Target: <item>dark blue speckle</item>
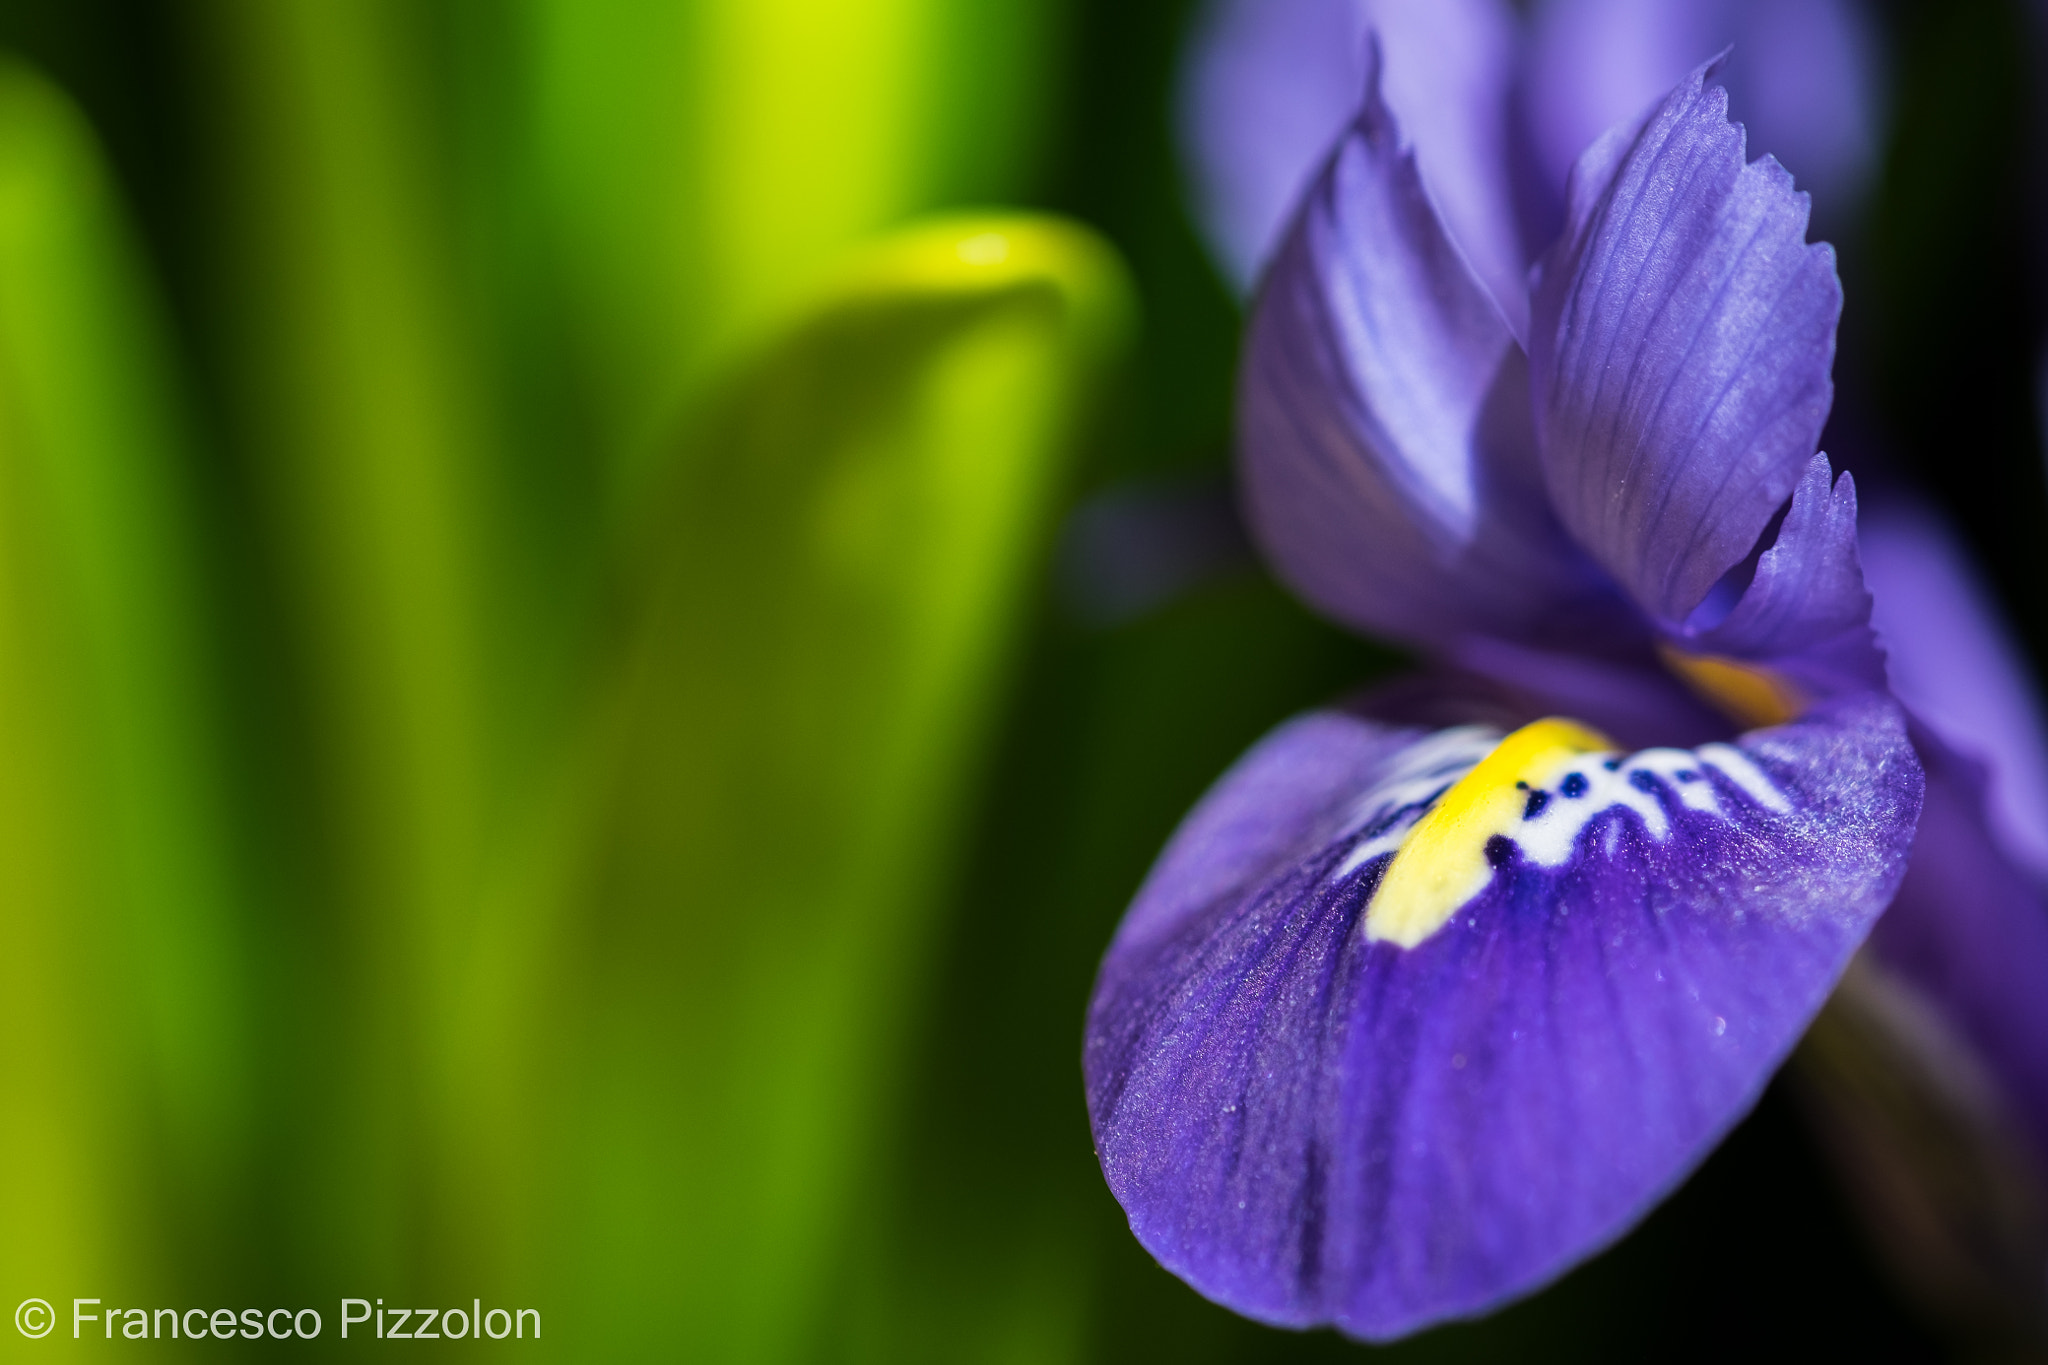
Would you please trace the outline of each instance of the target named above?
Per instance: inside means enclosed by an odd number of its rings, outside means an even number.
[[[1576,799],[1584,796],[1590,788],[1589,780],[1582,773],[1572,772],[1564,778],[1560,786],[1561,793],[1566,797]]]
[[[1618,770],[1622,760],[1618,757],[1608,759],[1604,762],[1603,767],[1610,772]]]
[[[1642,792],[1654,794],[1658,789],[1658,783],[1655,775],[1646,770],[1634,770],[1629,775],[1630,784]]]
[[[1685,783],[1690,783],[1698,780],[1700,775],[1695,770],[1680,770],[1675,775],[1678,782]]]
[[[1538,789],[1530,792],[1527,801],[1523,818],[1526,820],[1535,818],[1545,807],[1549,803],[1550,795],[1546,790]]]

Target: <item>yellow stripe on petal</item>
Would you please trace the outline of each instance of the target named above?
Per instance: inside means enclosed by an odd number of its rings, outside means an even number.
[[[1544,788],[1588,755],[1615,751],[1616,745],[1601,733],[1569,719],[1545,718],[1509,734],[1411,829],[1386,869],[1366,913],[1366,938],[1410,949],[1428,938],[1489,884],[1493,870],[1486,856],[1486,844],[1497,835],[1510,835],[1523,820],[1530,790]]]

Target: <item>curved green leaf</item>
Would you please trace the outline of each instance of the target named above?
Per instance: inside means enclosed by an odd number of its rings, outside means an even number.
[[[569,883],[558,919],[492,959],[502,977],[473,998],[496,1003],[474,1021],[472,1059],[451,1071],[474,1087],[476,1169],[503,1183],[472,1204],[506,1209],[552,1188],[559,1204],[528,1209],[526,1237],[610,1359],[642,1352],[705,1360],[802,1358],[812,1344],[856,1195],[889,1131],[907,1017],[924,994],[938,899],[952,875],[1013,644],[1099,378],[1126,338],[1131,313],[1122,270],[1106,246],[1081,229],[1038,217],[951,219],[905,231],[864,253],[690,425],[689,452],[646,549],[624,679],[606,733],[617,759],[594,805],[597,853]],[[524,1062],[506,1060],[513,1037],[527,1040]]]
[[[713,0],[709,3],[650,5],[631,0],[529,0],[529,83],[536,168],[560,243],[585,381],[606,457],[631,493],[640,491],[673,402],[703,379],[740,337],[758,341],[771,316],[809,296],[817,270],[864,236],[945,204],[1012,200],[1024,189],[1043,130],[1064,0]]]
[[[158,316],[91,134],[61,93],[11,62],[0,66],[0,913],[0,1227],[0,1285],[49,1298],[174,1287],[191,1251],[224,1257],[223,1226],[240,1204],[250,1116],[244,945],[228,844],[231,815],[219,761],[219,713],[186,464],[190,452]]]

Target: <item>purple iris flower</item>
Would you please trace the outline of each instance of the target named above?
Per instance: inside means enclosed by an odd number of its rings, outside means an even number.
[[[1840,292],[1830,248],[1806,243],[1807,202],[1774,160],[1749,161],[1710,64],[1586,151],[1571,173],[1560,234],[1527,278],[1509,267],[1507,161],[1484,136],[1413,151],[1388,102],[1405,77],[1368,47],[1364,102],[1304,193],[1263,275],[1239,386],[1240,480],[1251,530],[1282,578],[1331,618],[1412,645],[1433,662],[1423,678],[1283,724],[1222,777],[1169,842],[1108,948],[1089,1011],[1083,1064],[1097,1148],[1107,1179],[1146,1248],[1205,1295],[1256,1319],[1381,1339],[1487,1309],[1541,1285],[1630,1228],[1750,1108],[1901,885],[1924,778],[1873,636],[1858,557],[1855,489],[1814,449],[1828,411]]]
[[[1179,115],[1202,226],[1232,283],[1247,290],[1276,242],[1296,199],[1356,107],[1369,29],[1387,55],[1384,96],[1414,142],[1435,201],[1481,278],[1505,296],[1517,294],[1525,261],[1556,235],[1565,177],[1577,155],[1608,127],[1638,117],[1704,56],[1734,45],[1722,77],[1755,150],[1768,150],[1798,176],[1829,220],[1852,216],[1873,163],[1883,113],[1879,47],[1863,7],[1852,0],[1538,0],[1525,23],[1501,0],[1215,0],[1201,25],[1181,93]]]

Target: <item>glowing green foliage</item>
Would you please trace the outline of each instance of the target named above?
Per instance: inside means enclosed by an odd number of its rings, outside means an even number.
[[[859,5],[817,0],[651,5],[639,0],[530,0],[529,62],[537,173],[559,225],[583,372],[595,398],[608,458],[619,463],[629,488],[659,448],[673,400],[716,366],[738,337],[759,338],[770,316],[806,295],[819,268],[855,239],[937,205],[1015,197],[1035,160],[1046,119],[1052,49],[1067,7],[1049,0],[874,0]]]
[[[947,888],[1036,561],[1046,545],[1087,399],[1128,326],[1127,290],[1112,256],[1090,235],[1043,219],[952,219],[903,233],[868,252],[822,300],[733,378],[690,430],[691,447],[646,551],[654,570],[633,643],[608,841],[591,875],[595,910],[564,939],[586,1051],[562,1083],[568,1205],[561,1212],[560,1273],[587,1301],[634,1304],[611,1320],[621,1336],[662,1331],[690,1357],[791,1360],[812,1348],[855,1202],[889,1130],[905,1028],[926,995],[937,896]]]
[[[98,1284],[116,1293],[174,1286],[173,1246],[219,1259],[247,1153],[249,1084],[239,898],[231,876],[208,621],[185,469],[186,438],[160,329],[105,173],[77,112],[42,80],[11,64],[0,66],[0,862],[5,948],[0,958],[0,1220],[0,1276],[15,1285]]]

